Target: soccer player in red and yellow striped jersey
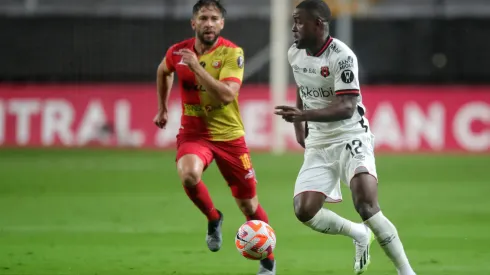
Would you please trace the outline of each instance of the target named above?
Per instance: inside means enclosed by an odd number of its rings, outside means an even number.
[[[215,208],[207,189],[201,178],[203,172],[214,159],[228,185],[240,209],[248,220],[261,220],[268,223],[267,214],[260,205],[256,193],[256,179],[249,152],[244,137],[245,133],[237,99],[244,72],[244,54],[242,49],[219,35],[224,26],[224,16],[226,11],[218,0],[198,0],[193,9],[192,27],[196,33],[195,37],[173,45],[168,50],[157,71],[157,81],[159,110],[154,120],[157,127],[164,128],[167,122],[167,106],[169,93],[172,86],[174,72],[178,75],[182,101],[181,127],[177,136],[177,170],[187,195],[208,219],[207,246],[212,251],[217,251],[221,248],[222,240],[221,226],[223,221],[223,214]],[[275,261],[273,255],[261,261],[259,275],[275,275]]]

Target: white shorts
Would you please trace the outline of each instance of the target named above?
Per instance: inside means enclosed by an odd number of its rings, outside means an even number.
[[[295,184],[294,196],[304,192],[310,191],[323,193],[326,197],[326,202],[342,202],[340,180],[348,186],[355,175],[359,173],[369,173],[377,179],[374,151],[374,135],[367,133],[366,134],[354,137],[350,140],[344,142],[334,143],[322,148],[306,148],[304,155],[304,161]]]

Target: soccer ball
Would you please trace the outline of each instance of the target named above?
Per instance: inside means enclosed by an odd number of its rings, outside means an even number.
[[[272,253],[275,248],[276,244],[276,238],[275,233],[271,226],[266,223],[262,221],[256,220],[250,220],[240,226],[236,235],[235,240],[235,244],[237,249],[241,255],[248,259],[255,260],[261,260],[266,258]]]

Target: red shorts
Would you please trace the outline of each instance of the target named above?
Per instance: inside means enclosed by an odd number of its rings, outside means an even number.
[[[230,141],[211,141],[197,137],[179,136],[177,138],[177,161],[183,156],[189,154],[197,155],[204,162],[204,171],[211,164],[214,158],[221,173],[228,185],[231,189],[233,197],[240,199],[250,199],[256,196],[256,179],[249,152],[249,150],[243,137]]]

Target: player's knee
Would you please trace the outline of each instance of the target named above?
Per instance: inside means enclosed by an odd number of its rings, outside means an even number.
[[[304,223],[311,220],[316,215],[319,210],[307,204],[301,204],[295,203],[294,208],[296,217],[300,222]]]
[[[310,221],[318,212],[322,208],[325,198],[321,193],[313,192],[305,192],[297,195],[294,199],[294,211],[297,219],[303,223]]]
[[[367,220],[373,216],[380,211],[380,208],[377,202],[373,201],[355,201],[355,206],[356,210],[364,221]]]
[[[353,196],[353,200],[356,210],[359,214],[363,220],[367,220],[375,214],[380,211],[380,210],[377,198],[377,182],[374,177],[367,173],[360,173],[353,178],[351,182],[351,188]]]
[[[197,185],[201,179],[201,173],[197,172],[199,171],[189,170],[185,170],[180,173],[181,177],[182,184],[187,187],[191,187]]]
[[[249,199],[241,200],[237,199],[237,204],[242,213],[246,216],[250,216],[254,215],[257,209],[258,205],[258,201],[253,199]]]
[[[204,164],[202,160],[196,155],[188,154],[180,158],[177,163],[177,168],[179,176],[183,185],[187,187],[191,187],[196,185],[200,182],[202,174],[204,168]]]

